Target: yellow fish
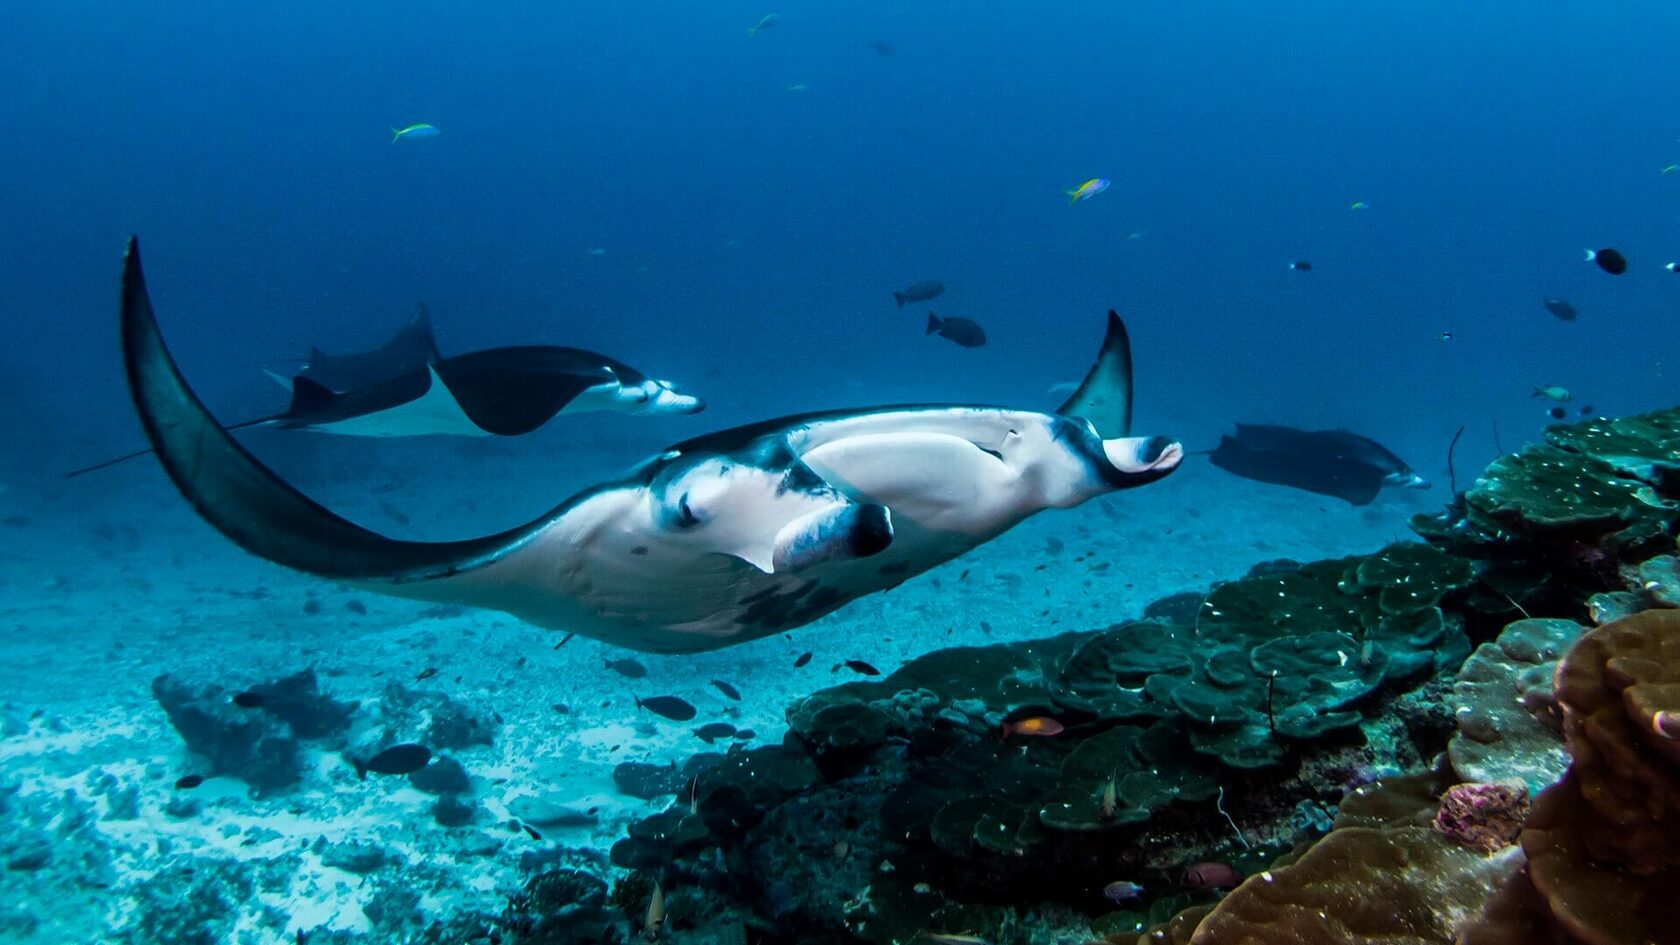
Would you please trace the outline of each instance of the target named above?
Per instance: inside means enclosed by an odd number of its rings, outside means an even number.
[[[407,139],[419,139],[436,137],[441,134],[441,130],[431,124],[423,123],[415,123],[399,129],[394,127],[390,129],[393,135],[392,143]]]
[[[1107,189],[1111,183],[1108,179],[1093,178],[1078,186],[1075,190],[1065,191],[1066,195],[1070,198],[1069,205],[1077,203],[1091,198]]]

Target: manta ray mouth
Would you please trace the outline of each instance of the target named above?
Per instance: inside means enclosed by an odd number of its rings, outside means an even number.
[[[1182,461],[1185,455],[1182,443],[1167,437],[1154,437],[1113,439],[1103,441],[1103,451],[1110,464],[1123,475],[1132,476],[1151,474],[1162,475],[1176,468]]]

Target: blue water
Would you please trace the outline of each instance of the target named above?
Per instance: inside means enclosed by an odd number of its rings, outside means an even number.
[[[792,700],[845,678],[842,660],[866,657],[887,671],[932,649],[1105,626],[1172,592],[1199,592],[1263,559],[1337,557],[1407,537],[1406,517],[1448,501],[1447,491],[1389,493],[1368,509],[1229,478],[1194,456],[1166,483],[1035,520],[948,566],[794,633],[692,658],[646,656],[650,676],[634,685],[601,669],[624,652],[583,638],[567,646],[506,616],[433,610],[300,576],[245,555],[199,522],[149,459],[65,483],[60,474],[142,445],[117,348],[117,286],[124,240],[138,233],[162,329],[192,386],[225,422],[275,413],[286,396],[264,374],[317,346],[338,353],[376,346],[425,302],[446,355],[513,343],[600,350],[707,399],[699,417],[565,417],[520,440],[360,441],[273,430],[241,434],[257,454],[326,505],[401,538],[480,535],[521,522],[667,444],[732,425],[815,409],[907,402],[983,402],[1049,411],[1091,364],[1110,307],[1127,317],[1137,362],[1137,428],[1206,449],[1235,421],[1349,428],[1387,443],[1429,479],[1446,480],[1447,444],[1460,425],[1459,486],[1496,453],[1536,437],[1549,418],[1531,386],[1560,385],[1604,415],[1673,406],[1680,384],[1680,231],[1680,74],[1680,7],[1671,2],[1589,3],[1101,0],[1038,4],[908,0],[586,3],[294,2],[251,4],[3,0],[0,18],[0,809],[0,829],[52,833],[57,859],[43,871],[0,873],[0,940],[91,941],[151,892],[187,889],[193,859],[285,857],[314,871],[240,941],[277,941],[309,928],[361,929],[369,890],[299,854],[317,836],[370,836],[408,853],[442,907],[497,911],[525,878],[524,851],[565,847],[594,870],[643,805],[612,788],[618,762],[674,763],[702,747],[682,725],[652,724],[627,696],[678,692],[776,744]],[[451,838],[400,784],[353,781],[337,745],[309,747],[298,793],[256,800],[230,775],[189,796],[171,785],[203,767],[166,723],[149,686],[159,672],[234,689],[316,666],[329,693],[373,706],[430,667],[427,685],[506,721],[495,743],[462,751],[484,801],[554,789],[603,808],[600,825],[529,846],[488,812],[477,825],[507,846],[451,874]],[[991,342],[969,350],[923,332],[928,310],[981,323]],[[932,305],[895,306],[891,292],[933,278],[949,287]],[[1619,278],[1583,261],[1583,248],[1612,246],[1631,261]],[[1583,314],[1564,324],[1540,307],[1544,296],[1568,298]],[[1063,193],[1099,176],[1113,186],[1072,207]],[[440,135],[392,143],[391,129],[424,122]],[[738,706],[704,684],[715,676],[747,692]],[[140,818],[123,818],[109,782],[132,793]],[[35,820],[5,811],[12,782]],[[203,816],[173,810],[180,798],[209,798]],[[803,676],[788,669],[801,650],[819,654]]]
[[[1680,158],[1680,120],[1674,107],[1680,14],[1671,4],[1565,5],[1406,3],[1348,12],[1344,4],[1066,3],[1052,11],[953,3],[783,4],[775,27],[747,36],[763,5],[659,3],[635,5],[293,3],[241,10],[191,4],[88,5],[15,0],[0,11],[0,308],[8,325],[0,392],[9,413],[36,416],[10,474],[66,467],[136,443],[113,344],[114,284],[122,238],[141,234],[164,327],[194,384],[228,418],[274,409],[277,390],[252,369],[257,361],[374,343],[424,299],[450,352],[493,343],[548,342],[596,348],[703,391],[715,404],[706,428],[800,409],[905,400],[960,400],[1052,406],[1044,388],[1081,372],[1110,305],[1128,315],[1139,357],[1140,423],[1205,444],[1231,419],[1351,426],[1393,444],[1431,474],[1454,427],[1472,425],[1465,446],[1489,451],[1492,420],[1516,441],[1544,421],[1528,386],[1561,383],[1604,412],[1652,407],[1672,400],[1680,280],[1659,267],[1680,255],[1680,175],[1658,172]],[[923,336],[921,309],[894,309],[888,292],[927,277],[951,287],[934,310],[979,320],[992,343],[972,352]],[[1619,246],[1634,268],[1616,279],[1581,261],[1583,246]],[[1071,209],[1060,194],[1094,175],[1114,180],[1110,191]],[[1571,298],[1583,319],[1559,324],[1538,307],[1543,294]],[[426,121],[442,136],[392,145],[388,128]],[[625,430],[651,447],[690,428],[658,424]]]

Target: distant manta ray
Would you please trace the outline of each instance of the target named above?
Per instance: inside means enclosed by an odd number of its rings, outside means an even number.
[[[1282,426],[1237,423],[1234,436],[1223,436],[1218,446],[1208,454],[1213,465],[1240,477],[1338,498],[1358,507],[1371,503],[1385,485],[1427,490],[1431,485],[1389,449],[1369,438],[1343,430],[1311,431]]]
[[[144,430],[168,475],[199,515],[240,547],[273,563],[388,595],[503,611],[533,624],[645,651],[680,653],[713,649],[797,628],[866,595],[889,588],[996,537],[1031,515],[1158,480],[1179,466],[1183,447],[1167,437],[1131,437],[1132,369],[1126,330],[1111,310],[1102,350],[1085,381],[1056,414],[984,406],[919,405],[807,414],[721,431],[673,446],[620,477],[585,490],[529,523],[486,537],[441,543],[394,540],[340,518],[284,482],[227,434],[189,388],[165,346],[146,290],[137,243],[130,241],[122,278],[121,335],[128,384]]]
[[[633,414],[694,414],[706,407],[700,398],[678,391],[670,382],[649,377],[625,363],[595,352],[560,346],[519,346],[492,348],[451,357],[439,355],[424,305],[415,317],[386,344],[369,352],[332,356],[314,347],[303,369],[289,380],[269,373],[292,390],[288,407],[280,413],[226,426],[225,431],[266,426],[366,437],[400,437],[426,435],[517,436],[532,432],[559,415],[605,410]],[[102,469],[152,452],[148,448],[67,473],[67,478]]]

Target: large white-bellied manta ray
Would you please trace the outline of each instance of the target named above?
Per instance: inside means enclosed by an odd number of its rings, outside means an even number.
[[[204,519],[245,550],[283,566],[393,596],[501,610],[533,624],[640,650],[673,653],[714,649],[803,626],[864,595],[885,590],[994,538],[1040,510],[1071,507],[1099,495],[1160,480],[1180,464],[1183,448],[1168,437],[1131,437],[1131,363],[1127,331],[1112,311],[1099,360],[1057,415],[986,406],[922,405],[810,414],[726,430],[678,444],[615,480],[585,490],[528,524],[482,538],[443,542],[398,541],[353,524],[312,501],[272,473],[225,432],[185,383],[162,339],[145,286],[138,249],[131,240],[122,279],[122,344],[130,389],[146,433],[169,476]]]

